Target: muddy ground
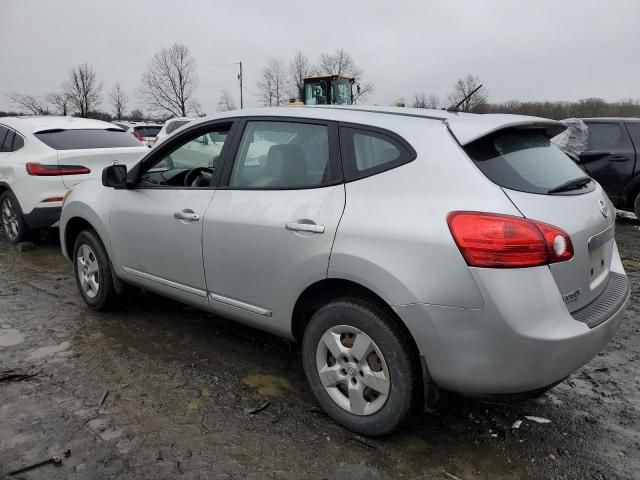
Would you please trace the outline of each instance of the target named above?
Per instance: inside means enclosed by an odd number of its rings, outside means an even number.
[[[490,404],[453,397],[435,414],[422,414],[400,432],[384,439],[365,439],[340,428],[319,410],[304,380],[298,345],[150,294],[134,297],[123,311],[101,315],[86,308],[76,290],[70,264],[60,256],[55,232],[38,243],[36,250],[21,252],[0,240],[0,475],[56,455],[62,456],[61,466],[46,465],[17,476],[26,479],[174,479],[391,479],[400,478],[439,479],[586,479],[640,478],[640,326],[638,322],[640,285],[640,228],[636,220],[620,220],[616,238],[635,293],[623,327],[607,348],[585,367],[538,400],[508,405]],[[540,424],[523,418],[528,414],[549,419],[552,423]],[[518,419],[523,421],[518,430],[511,427]]]

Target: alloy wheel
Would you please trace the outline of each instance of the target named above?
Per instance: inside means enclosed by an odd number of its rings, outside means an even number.
[[[338,406],[350,413],[361,416],[374,414],[383,407],[388,397],[391,385],[389,370],[385,360],[378,346],[367,334],[357,328],[345,325],[338,325],[327,330],[321,338],[317,347],[316,356],[317,373],[325,390],[330,397]]]
[[[77,263],[76,267],[81,287],[86,296],[90,298],[95,298],[98,294],[100,285],[98,261],[94,252],[90,246],[86,244],[81,244],[78,250],[77,257]]]
[[[19,234],[19,227],[18,213],[11,198],[5,198],[2,203],[1,208],[0,206],[3,227],[5,234],[10,241],[15,241]]]

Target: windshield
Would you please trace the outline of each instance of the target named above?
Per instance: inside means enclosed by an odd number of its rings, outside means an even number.
[[[546,194],[559,187],[585,177],[585,173],[566,155],[558,148],[550,140],[542,131],[506,130],[477,140],[464,148],[466,152],[478,167],[490,180],[499,185],[511,189],[531,193]],[[576,190],[571,193],[583,193],[585,190]]]
[[[305,105],[319,105],[328,104],[329,93],[327,87],[327,82],[321,81],[315,82],[309,82],[305,83]]]
[[[352,103],[351,98],[352,91],[351,88],[351,81],[341,79],[332,81],[332,95],[334,100],[333,104],[340,104],[349,105]]]

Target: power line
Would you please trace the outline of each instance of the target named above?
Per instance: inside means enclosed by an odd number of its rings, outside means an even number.
[[[13,57],[8,57],[0,56],[0,61],[15,61],[25,63],[61,64],[75,65],[86,62],[62,60],[41,60]],[[119,64],[97,61],[99,62],[90,62],[98,65],[102,65],[127,68],[145,68],[147,65],[136,64],[138,65],[124,64]],[[230,62],[226,63],[204,64],[198,64],[198,68],[212,68],[233,66],[237,66],[239,62]]]

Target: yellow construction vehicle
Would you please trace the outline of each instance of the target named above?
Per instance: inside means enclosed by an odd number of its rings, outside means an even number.
[[[302,101],[291,101],[288,105],[327,105],[331,104],[338,105],[351,105],[354,99],[353,88],[355,82],[355,78],[341,75],[322,75],[320,76],[312,76],[303,78],[304,86],[304,96]],[[356,84],[358,92],[361,87]]]

